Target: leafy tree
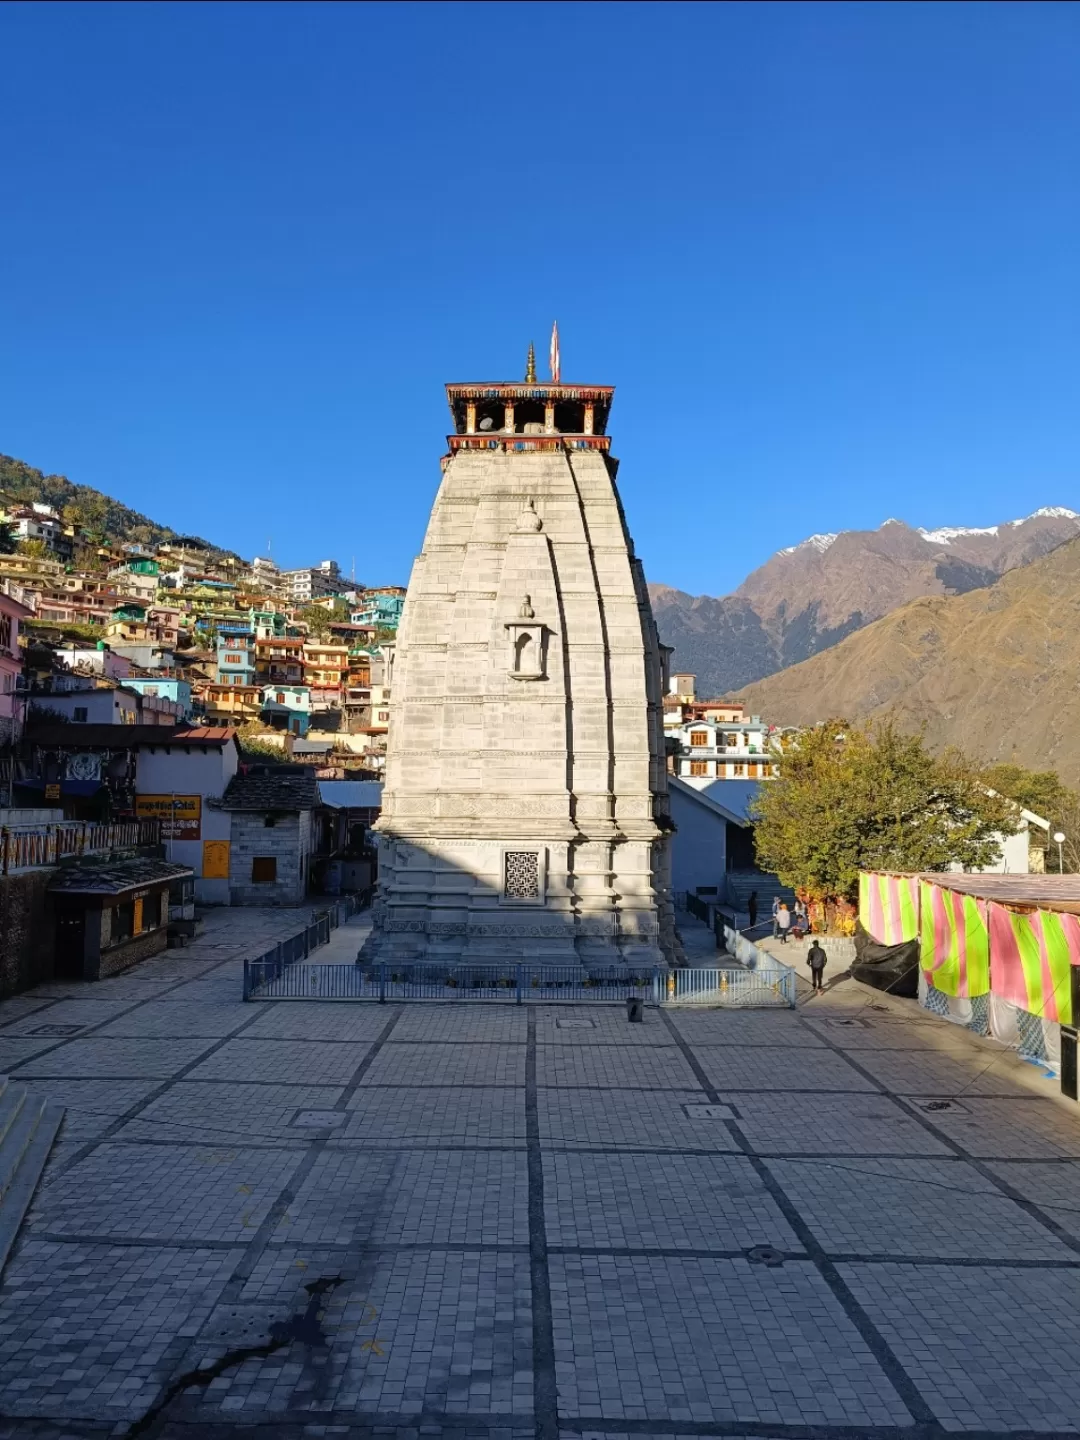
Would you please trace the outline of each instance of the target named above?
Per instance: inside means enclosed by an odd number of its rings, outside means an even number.
[[[321,605],[311,605],[298,610],[296,618],[307,625],[309,636],[316,639],[324,639],[329,635],[331,624],[347,622],[350,614],[349,606],[343,600],[335,600],[331,609]]]
[[[237,728],[237,737],[243,754],[260,760],[268,759],[287,763],[289,758],[283,743],[276,743],[267,737],[270,733],[257,720],[248,720]]]
[[[25,556],[36,559],[46,559],[50,553],[46,543],[39,539],[29,539],[17,541],[17,552]]]
[[[1020,822],[1014,805],[1002,795],[991,793],[981,772],[955,750],[938,757],[928,751],[921,736],[905,735],[890,718],[861,729],[836,720],[801,733],[779,758],[780,777],[762,786],[754,808],[756,848],[760,862],[809,899],[856,898],[859,870],[940,871],[955,863],[974,868],[991,863],[998,853],[1001,835],[1015,833]]]
[[[984,773],[985,782],[994,789],[1047,820],[1057,821],[1063,809],[1075,798],[1054,771],[1031,771],[1011,762],[990,766]]]
[[[16,550],[16,540],[9,524],[4,523],[0,523],[0,554],[13,554]]]

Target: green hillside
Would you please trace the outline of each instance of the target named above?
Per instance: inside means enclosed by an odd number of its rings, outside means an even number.
[[[184,541],[192,546],[219,553],[228,553],[198,537],[183,535],[114,500],[101,492],[88,486],[74,484],[62,475],[48,475],[16,458],[0,454],[0,493],[11,501],[48,504],[58,511],[66,522],[84,530],[98,543],[138,543],[149,546]]]

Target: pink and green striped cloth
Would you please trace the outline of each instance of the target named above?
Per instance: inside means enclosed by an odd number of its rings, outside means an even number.
[[[925,881],[920,881],[921,930],[920,934],[921,964],[927,979],[937,990],[949,996],[970,998],[986,994],[990,989],[990,939],[987,921],[987,902]]]
[[[864,930],[880,944],[895,945],[914,939],[919,935],[918,876],[860,871],[859,884],[859,919]]]
[[[990,941],[993,957],[991,988],[994,994],[1041,1018],[1068,1024],[1073,1023],[1070,987],[1070,966],[1080,965],[1080,916],[1044,910],[1016,911],[990,903]]]

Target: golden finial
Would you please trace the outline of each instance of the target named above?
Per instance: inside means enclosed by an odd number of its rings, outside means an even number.
[[[527,359],[527,370],[525,378],[525,383],[536,383],[537,379],[535,360],[535,351],[534,344],[530,342]]]

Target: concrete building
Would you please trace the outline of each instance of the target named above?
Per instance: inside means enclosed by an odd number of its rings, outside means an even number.
[[[268,557],[255,556],[251,564],[252,582],[257,590],[266,595],[284,595],[285,586],[281,570],[275,562]]]
[[[255,639],[250,625],[223,623],[218,625],[217,662],[217,683],[224,685],[253,686],[256,680]]]
[[[285,598],[290,605],[299,606],[309,604],[318,597],[336,595],[347,587],[336,560],[324,560],[316,567],[281,572]]]
[[[672,958],[675,948],[668,865],[669,812],[663,750],[661,653],[643,576],[622,515],[606,426],[613,388],[539,384],[531,363],[526,383],[452,384],[446,389],[455,428],[421,554],[413,568],[388,685],[393,695],[380,835],[380,880],[374,930],[364,958],[491,961],[544,960],[644,966]]]
[[[154,678],[140,677],[130,677],[124,681],[124,688],[133,691],[145,701],[160,699],[170,701],[177,707],[178,717],[185,722],[190,722],[193,715],[193,700],[192,687],[189,681],[175,677],[163,676]]]
[[[675,743],[672,763],[675,775],[701,788],[716,780],[763,780],[773,777],[775,764],[770,751],[768,727],[756,716],[721,722],[703,719],[689,720],[674,729],[665,724],[665,735]]]
[[[38,502],[29,505],[16,507],[6,512],[5,520],[14,539],[21,541],[38,541],[62,562],[69,561],[73,556],[74,542],[57,512],[50,506]]]
[[[307,735],[311,722],[312,703],[310,689],[305,685],[281,685],[265,686],[261,692],[260,721],[276,729],[282,730],[302,738]]]
[[[669,776],[671,814],[675,829],[672,841],[672,882],[675,890],[725,899],[728,870],[734,868],[751,868],[753,864],[752,826],[743,809],[723,804],[725,788],[716,784],[708,794],[673,776]]]
[[[230,783],[219,806],[232,817],[229,880],[231,904],[240,905],[296,905],[302,903],[308,893],[314,837],[313,814],[319,803],[318,786],[314,769],[284,766],[235,777]]]
[[[210,802],[221,802],[238,771],[241,753],[232,727],[195,727],[153,739],[141,739],[136,748],[135,785],[135,809],[140,818],[159,818],[168,860],[189,867],[195,878],[195,898],[201,904],[230,904],[229,849],[232,836],[231,813]]]
[[[365,626],[396,631],[400,622],[405,599],[405,590],[401,587],[387,587],[386,589],[370,590],[365,592],[356,610],[351,614],[350,619],[354,625]]]
[[[29,608],[7,595],[0,593],[0,746],[8,745],[17,739],[22,719],[22,702],[18,695],[23,668],[19,645],[19,623],[32,613]]]

